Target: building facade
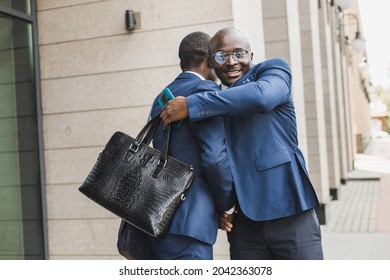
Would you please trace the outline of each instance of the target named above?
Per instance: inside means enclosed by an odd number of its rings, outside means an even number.
[[[360,25],[358,4],[344,10],[330,0],[228,0],[199,1],[83,0],[30,0],[22,1],[0,0],[0,259],[121,259],[116,250],[117,232],[120,220],[82,195],[78,190],[109,137],[118,129],[134,136],[145,123],[154,98],[160,89],[179,74],[178,46],[182,38],[190,32],[200,30],[212,35],[223,27],[236,27],[247,35],[251,43],[255,63],[274,57],[281,57],[291,65],[293,77],[293,94],[296,110],[300,146],[306,157],[310,175],[322,206],[318,211],[321,223],[325,224],[328,216],[327,206],[332,199],[337,199],[337,191],[348,178],[348,172],[352,170],[354,155],[363,150],[369,136],[369,102],[366,86],[367,82],[360,68],[365,54],[354,52],[348,39]],[[133,31],[126,28],[126,13],[132,10],[136,20]]]

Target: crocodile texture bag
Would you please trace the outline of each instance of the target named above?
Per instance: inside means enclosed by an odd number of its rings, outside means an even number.
[[[156,116],[146,124],[135,139],[122,132],[115,132],[99,156],[95,164],[84,182],[79,188],[82,193],[98,204],[139,229],[154,237],[160,237],[164,236],[181,201],[185,199],[185,194],[191,184],[195,173],[192,167],[169,156],[168,151],[170,131],[170,125],[166,129],[166,137],[163,150],[159,151],[149,146],[152,139],[160,123],[160,117]]]

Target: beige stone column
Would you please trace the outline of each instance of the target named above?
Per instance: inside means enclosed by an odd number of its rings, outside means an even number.
[[[343,70],[345,58],[343,41],[340,28],[341,26],[339,17],[334,7],[330,10],[330,19],[332,27],[333,57],[334,64],[333,69],[335,77],[335,82],[334,86],[335,90],[336,114],[337,129],[338,133],[337,136],[339,152],[338,156],[340,171],[340,179],[343,184],[347,180],[348,172],[348,144],[346,124],[346,116],[344,90],[343,84],[345,79],[345,74]]]
[[[342,59],[344,76],[345,77],[343,86],[344,90],[345,119],[347,143],[347,172],[352,171],[353,169],[353,162],[356,149],[355,142],[353,138],[352,127],[351,97],[352,90],[351,86],[351,82],[350,80],[352,76],[350,66],[351,68],[349,53],[347,53],[351,50],[346,49],[346,51],[343,61]]]
[[[320,42],[319,19],[319,10],[318,1],[304,0],[299,0],[300,23],[302,51],[303,71],[304,89],[308,142],[309,170],[312,182],[323,206],[329,201],[329,184],[328,157],[325,121],[323,82],[323,77],[321,57],[321,49],[323,46]],[[320,218],[325,219],[325,211]]]
[[[328,5],[326,0],[321,0],[321,5],[319,11],[319,24],[321,48],[322,79],[325,121],[326,137],[327,145],[326,149],[328,158],[328,174],[331,199],[337,199],[337,192],[340,185],[340,170],[339,149],[338,140],[336,94],[335,90],[336,78],[336,74],[334,71],[334,67],[333,54],[334,50],[333,45],[334,45],[332,33],[331,18],[332,8]]]

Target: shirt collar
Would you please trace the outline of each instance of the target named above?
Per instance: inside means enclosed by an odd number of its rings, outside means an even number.
[[[191,73],[197,76],[202,80],[205,80],[205,78],[201,75],[198,73],[191,71],[184,71],[184,73]]]

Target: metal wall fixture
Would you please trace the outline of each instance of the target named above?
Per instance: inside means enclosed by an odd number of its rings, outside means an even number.
[[[330,0],[331,7],[335,5],[339,7],[343,10],[347,9],[348,8],[353,4],[354,0]]]
[[[126,28],[128,31],[132,31],[136,28],[136,24],[137,24],[135,16],[133,10],[126,10],[125,17],[125,24]]]
[[[345,36],[345,39],[347,44],[352,46],[353,50],[358,53],[363,52],[365,49],[365,44],[366,40],[363,37],[360,31],[360,26],[359,19],[356,14],[350,13],[344,13],[343,16],[344,20],[346,16],[347,17],[352,17],[356,22],[356,27],[357,25],[355,36],[355,38],[351,39],[347,36]],[[347,23],[348,25],[349,21],[347,18]]]

